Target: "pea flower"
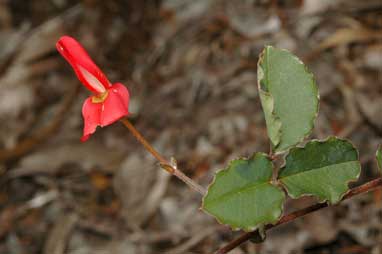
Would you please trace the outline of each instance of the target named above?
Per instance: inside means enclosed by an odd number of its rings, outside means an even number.
[[[111,84],[104,74],[92,60],[80,43],[73,38],[68,36],[62,36],[55,45],[60,54],[67,60],[74,70],[78,78],[87,89],[91,91],[93,95],[87,98],[84,103],[82,108],[82,112],[84,123],[83,135],[81,141],[86,141],[96,130],[97,126],[103,127],[111,124],[123,117],[128,115],[129,94],[128,90],[123,84],[119,83]]]

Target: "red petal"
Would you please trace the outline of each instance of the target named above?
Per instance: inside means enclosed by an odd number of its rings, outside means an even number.
[[[59,39],[56,45],[57,49],[60,53],[71,65],[80,81],[91,91],[97,94],[100,94],[106,91],[107,88],[111,87],[111,85],[104,74],[92,60],[87,53],[83,47],[73,38],[68,36],[64,36]]]
[[[106,126],[129,114],[128,110],[129,98],[129,94],[128,90],[125,86],[120,83],[115,83],[112,87],[108,89],[108,95],[104,102],[103,101],[103,106],[101,110],[101,127]]]
[[[102,105],[104,103],[93,103],[92,101],[92,97],[88,97],[85,101],[82,108],[82,113],[84,121],[83,138],[82,136],[81,141],[86,141],[89,137],[90,135],[94,133],[98,125],[102,125],[100,120]]]

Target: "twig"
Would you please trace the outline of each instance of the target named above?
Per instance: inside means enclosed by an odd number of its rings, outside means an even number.
[[[64,254],[67,246],[70,235],[72,231],[76,225],[79,220],[79,216],[74,213],[65,213],[59,218],[58,218],[53,227],[48,234],[47,239],[45,243],[44,250],[43,254]]]
[[[318,203],[300,210],[293,212],[282,217],[276,224],[272,225],[267,225],[264,229],[268,230],[275,227],[292,221],[296,219],[329,206],[329,203]],[[368,182],[362,185],[352,189],[346,194],[342,200],[345,200],[357,195],[371,191],[376,189],[382,187],[382,178],[379,178]],[[248,232],[243,234],[226,245],[217,251],[216,254],[225,254],[227,253],[241,244],[247,241],[258,234],[258,231]]]
[[[206,190],[201,186],[194,181],[183,173],[182,171],[178,170],[176,166],[173,165],[160,154],[151,145],[141,134],[132,124],[127,118],[122,118],[120,121],[124,124],[139,142],[144,146],[146,150],[152,154],[160,163],[161,168],[162,168],[182,181],[192,189],[203,195],[206,193]]]

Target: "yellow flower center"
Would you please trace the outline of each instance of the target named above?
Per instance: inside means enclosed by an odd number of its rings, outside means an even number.
[[[92,96],[92,103],[100,103],[104,102],[108,95],[108,91],[106,89],[106,91],[98,95],[96,95]]]

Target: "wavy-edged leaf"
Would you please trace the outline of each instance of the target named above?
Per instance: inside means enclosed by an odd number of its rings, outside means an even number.
[[[319,95],[313,76],[299,59],[288,51],[275,48],[271,46],[266,46],[260,57],[258,67],[258,84],[260,97],[265,117],[269,137],[275,152],[282,152],[302,141],[306,136],[310,134],[313,128],[315,119],[318,113]]]
[[[312,195],[316,196],[322,201],[328,201],[333,204],[339,202],[348,190],[348,183],[357,179],[360,173],[360,164],[357,151],[350,142],[335,137],[331,137],[324,141],[312,141],[308,143],[302,148],[292,148],[286,158],[285,166],[280,170],[279,179],[286,188],[290,196],[294,198],[298,198],[304,195]]]
[[[376,158],[378,167],[381,173],[382,173],[382,146],[380,145],[379,145],[377,150],[376,153]]]
[[[247,231],[251,231],[270,223],[276,223],[282,212],[282,205],[285,198],[285,194],[279,187],[275,186],[271,183],[272,177],[273,166],[268,156],[262,153],[257,153],[248,159],[238,159],[231,161],[227,168],[218,172],[212,184],[210,185],[207,193],[204,197],[202,206],[203,210],[215,217],[220,223],[229,225],[234,229],[242,229]]]

